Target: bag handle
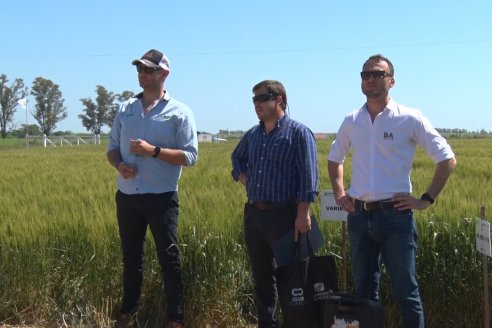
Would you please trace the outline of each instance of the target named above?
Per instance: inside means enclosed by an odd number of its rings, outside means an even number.
[[[297,241],[295,241],[295,245],[294,258],[295,261],[300,261],[300,253],[302,241],[302,235],[299,231]],[[306,234],[308,257],[311,258],[315,256],[314,251],[311,244],[309,231],[308,231],[304,234]]]

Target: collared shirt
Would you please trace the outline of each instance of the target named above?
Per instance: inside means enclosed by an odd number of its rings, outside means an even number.
[[[391,100],[385,108],[372,122],[366,105],[346,116],[338,132],[328,156],[328,160],[342,164],[350,148],[353,148],[352,161],[352,175],[350,187],[348,192],[352,197],[366,201],[372,201],[390,198],[396,193],[401,192],[410,193],[412,189],[410,175],[413,159],[417,144],[423,148],[435,163],[453,158],[454,154],[446,140],[433,128],[429,120],[422,115],[420,111],[403,106]]]
[[[198,142],[196,128],[193,113],[186,105],[170,97],[167,91],[164,96],[148,113],[144,112],[142,101],[142,93],[123,103],[117,113],[110,132],[108,150],[116,149],[120,152],[123,162],[138,169],[135,178],[125,179],[119,174],[118,179],[118,189],[126,194],[160,193],[178,190],[178,182],[182,169],[181,165],[174,165],[162,160],[148,156],[139,156],[129,152],[130,140],[142,139],[153,145],[163,148],[180,149],[184,151],[187,165],[192,165],[196,162],[198,154]]]
[[[233,177],[237,180],[241,172],[247,176],[247,194],[249,199],[255,201],[281,202],[289,200],[314,202],[316,196],[318,179],[316,142],[313,133],[305,126],[285,115],[277,122],[276,126],[268,135],[265,131],[262,123],[248,130],[236,147],[232,154]]]

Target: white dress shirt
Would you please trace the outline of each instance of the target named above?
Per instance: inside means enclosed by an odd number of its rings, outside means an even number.
[[[342,164],[348,152],[352,147],[352,175],[350,187],[348,193],[351,197],[365,201],[372,201],[390,198],[397,192],[412,193],[410,174],[417,144],[421,146],[436,163],[453,158],[454,154],[446,140],[432,126],[429,120],[422,115],[420,111],[403,106],[391,100],[386,107],[372,122],[366,106],[352,112],[346,116],[338,132],[328,156],[328,160]]]

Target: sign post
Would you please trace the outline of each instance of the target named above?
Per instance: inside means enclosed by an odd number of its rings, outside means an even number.
[[[333,191],[329,190],[321,191],[321,214],[320,218],[323,220],[340,221],[342,222],[342,285],[343,291],[347,291],[347,246],[347,239],[346,222],[348,213],[339,206],[336,203]]]
[[[488,257],[492,256],[491,250],[490,227],[490,223],[486,219],[485,211],[485,207],[481,205],[480,210],[480,218],[476,220],[476,247],[479,252],[482,253],[483,277],[484,299],[484,321],[485,319],[484,326],[486,328],[490,327],[489,299],[488,269]]]

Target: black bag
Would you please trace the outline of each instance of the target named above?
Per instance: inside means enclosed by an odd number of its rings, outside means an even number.
[[[357,297],[355,294],[345,293],[336,293],[329,296],[325,304],[324,321],[324,328],[335,328],[339,327],[356,328],[384,328],[384,312],[382,304],[376,301],[370,299]]]
[[[305,259],[299,259],[299,253],[300,241],[296,242],[295,261],[290,265],[277,268],[276,272],[279,300],[283,316],[283,321],[282,328],[322,328],[323,324],[325,303],[333,292],[338,291],[338,284],[335,259],[333,255],[314,256],[309,240],[309,234],[308,239],[309,257]]]

